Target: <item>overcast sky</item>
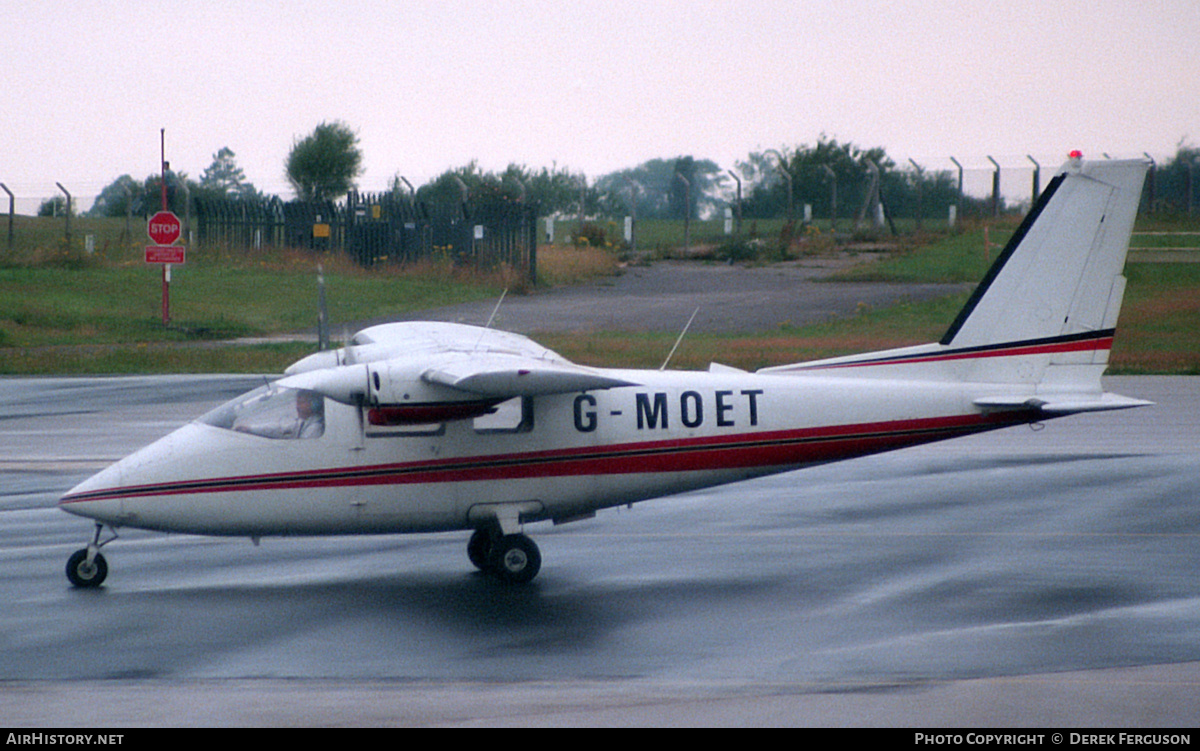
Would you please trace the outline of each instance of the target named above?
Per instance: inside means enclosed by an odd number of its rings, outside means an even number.
[[[50,2],[0,0],[3,103],[0,108],[0,180],[21,197],[50,197],[59,181],[79,197],[91,196],[125,172],[140,180],[158,169],[161,128],[165,129],[166,155],[173,168],[198,178],[222,146],[233,150],[249,181],[261,190],[291,197],[282,166],[292,145],[323,121],[341,120],[357,131],[364,156],[363,190],[382,190],[397,173],[416,184],[475,159],[487,171],[515,163],[535,168],[559,166],[594,177],[652,159],[691,155],[731,168],[751,151],[816,143],[822,134],[864,147],[882,146],[895,161],[943,169],[950,154],[969,165],[1026,163],[1026,153],[1054,167],[1075,147],[1089,156],[1174,155],[1180,140],[1200,144],[1200,0],[835,0],[654,1],[413,0]]]

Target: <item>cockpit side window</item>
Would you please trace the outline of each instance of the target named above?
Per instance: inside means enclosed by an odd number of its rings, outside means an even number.
[[[271,439],[310,439],[324,435],[324,398],[312,391],[265,386],[228,402],[200,418],[200,422],[217,427]]]

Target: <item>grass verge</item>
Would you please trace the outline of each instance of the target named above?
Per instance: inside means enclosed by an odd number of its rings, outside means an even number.
[[[335,340],[341,323],[400,316],[412,311],[495,297],[515,282],[504,270],[486,277],[445,266],[364,270],[338,258],[291,251],[260,252],[195,251],[184,267],[176,267],[172,292],[172,326],[161,325],[159,269],[143,264],[139,249],[107,241],[91,255],[51,245],[0,257],[0,375],[219,372],[276,372],[314,349],[308,343],[230,344],[232,338],[270,335],[315,329],[317,262],[324,263],[330,314]],[[747,335],[688,334],[670,367],[703,368],[713,361],[749,369],[938,340],[965,300],[965,295],[863,311],[851,318],[803,327],[786,326]],[[1127,374],[1200,374],[1200,263],[1141,263],[1134,254],[1125,269],[1129,282],[1109,372]],[[834,279],[916,282],[968,282],[980,279],[1013,228],[1002,226],[985,234],[981,226],[929,242],[909,242],[886,259],[845,271]],[[678,334],[674,332],[539,334],[537,340],[582,364],[659,368]],[[546,247],[539,249],[539,281],[551,285],[571,284],[618,271],[614,253],[599,248]]]

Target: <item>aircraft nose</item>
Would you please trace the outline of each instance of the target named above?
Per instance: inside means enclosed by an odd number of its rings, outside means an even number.
[[[122,478],[122,462],[118,462],[101,471],[69,490],[58,502],[58,507],[69,513],[113,525],[119,524],[123,510],[121,495],[123,485]]]
[[[160,528],[168,523],[161,520],[161,504],[157,502],[165,494],[170,496],[170,484],[181,479],[181,468],[187,468],[199,457],[208,455],[207,445],[198,439],[200,435],[213,429],[189,424],[128,456],[74,487],[60,499],[58,506],[65,511],[116,527]]]

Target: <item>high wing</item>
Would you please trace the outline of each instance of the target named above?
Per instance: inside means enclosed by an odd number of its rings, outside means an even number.
[[[428,368],[420,375],[423,381],[478,395],[496,397],[533,396],[575,392],[635,385],[631,382],[604,375],[590,369],[567,362],[549,362],[518,356],[499,354],[490,354],[483,357],[463,356],[447,357],[445,362]]]
[[[369,328],[355,337],[355,343],[334,352],[319,353],[294,365],[277,385],[316,392],[341,403],[390,407],[392,418],[406,410],[416,419],[463,419],[483,413],[499,402],[516,397],[568,393],[635,385],[631,382],[576,364],[522,336],[506,332],[457,324],[401,323]]]
[[[339,349],[319,352],[299,360],[285,370],[285,375],[293,375],[311,370],[390,359],[403,356],[430,355],[451,352],[477,354],[494,353],[518,355],[534,359],[566,363],[566,359],[532,340],[518,334],[480,327],[440,322],[398,322],[369,327],[356,333],[348,345]]]

